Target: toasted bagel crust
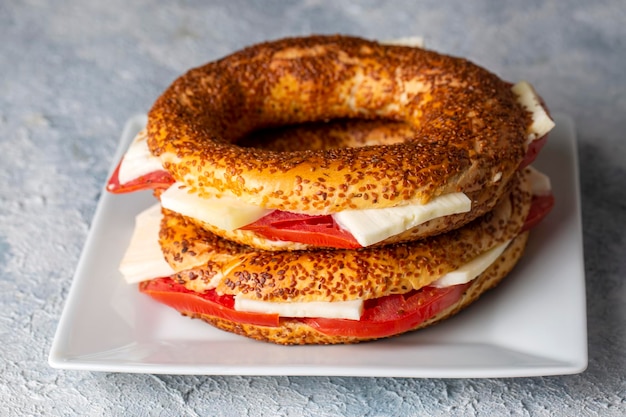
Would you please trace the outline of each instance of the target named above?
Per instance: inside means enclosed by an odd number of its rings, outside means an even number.
[[[148,129],[150,151],[161,158],[167,171],[203,195],[232,195],[248,203],[274,209],[312,214],[325,214],[349,209],[390,207],[415,199],[425,202],[441,194],[491,189],[493,202],[500,197],[501,187],[493,184],[494,177],[505,183],[511,178],[525,154],[526,129],[530,122],[529,114],[522,109],[509,85],[493,74],[465,60],[417,48],[383,44],[345,36],[312,36],[301,38],[290,38],[256,45],[190,71],[175,81],[159,98],[149,112]],[[285,152],[238,146],[236,142],[250,132],[268,127],[344,118],[387,119],[405,122],[417,132],[411,139],[396,144],[331,149]]]
[[[199,318],[220,329],[262,341],[288,345],[301,344],[345,344],[362,342],[375,339],[349,336],[331,336],[323,333],[297,319],[281,319],[280,326],[272,327],[238,323],[207,315],[183,312],[183,314],[193,318]],[[491,266],[475,279],[463,295],[456,303],[415,327],[412,331],[426,327],[451,317],[474,302],[486,291],[496,286],[513,268],[522,255],[528,238],[528,232],[524,232],[514,239],[501,256]]]
[[[258,300],[274,302],[340,301],[377,298],[392,294],[402,294],[429,284],[445,274],[458,268],[488,250],[517,236],[522,228],[528,213],[532,198],[527,174],[525,170],[520,172],[508,197],[503,198],[493,211],[461,228],[423,240],[360,250],[328,250],[272,252],[258,251],[221,239],[190,223],[182,216],[166,212],[161,226],[160,243],[166,260],[176,272],[174,278],[190,290],[200,292],[216,287],[218,293],[236,295]]]

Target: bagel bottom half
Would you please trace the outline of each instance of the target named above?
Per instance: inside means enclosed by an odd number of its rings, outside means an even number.
[[[269,327],[235,322],[207,315],[182,312],[182,314],[193,318],[200,319],[220,329],[257,340],[287,345],[306,344],[343,344],[363,342],[377,339],[364,337],[328,335],[308,325],[303,320],[282,318],[278,327]],[[477,300],[483,293],[497,285],[503,278],[509,274],[523,254],[528,238],[528,232],[524,232],[515,238],[507,248],[493,264],[475,279],[471,283],[457,302],[427,319],[408,331],[420,329],[437,323],[454,315]],[[389,336],[395,336],[407,331],[403,331]]]

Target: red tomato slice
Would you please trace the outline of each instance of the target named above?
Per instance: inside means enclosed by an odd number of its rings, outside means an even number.
[[[533,196],[530,210],[522,230],[523,231],[529,230],[534,227],[543,220],[551,210],[555,203],[554,195],[550,193],[550,194],[538,196]]]
[[[139,284],[140,291],[150,296],[156,300],[177,310],[182,313],[200,313],[240,323],[247,323],[257,325],[275,327],[279,325],[279,318],[277,314],[269,314],[242,312],[234,310],[234,299],[232,295],[227,295],[219,296],[213,289],[204,293],[198,293],[187,289],[170,278],[159,278],[148,281],[145,281]]]
[[[547,134],[542,137],[532,141],[530,144],[524,159],[520,165],[520,169],[521,169],[531,164],[536,158],[540,151],[544,146],[547,142],[548,136]]]
[[[369,338],[387,337],[410,330],[458,301],[471,283],[444,288],[427,287],[402,295],[393,295],[366,301],[364,311],[360,320],[313,318],[299,319],[303,322],[328,335],[351,336]],[[201,294],[189,290],[169,278],[159,278],[150,281],[146,281],[139,284],[140,291],[182,313],[198,313],[231,320],[235,322],[274,327],[279,326],[279,317],[275,314],[241,312],[234,310],[234,298],[229,295],[220,296],[213,290]]]
[[[308,318],[301,320],[306,324],[325,334],[333,336],[351,336],[363,338],[382,338],[405,332],[410,330],[457,302],[471,283],[442,288],[428,287],[402,295],[393,295],[366,301],[364,313],[359,321],[342,319]]]
[[[244,230],[251,230],[271,240],[281,240],[314,245],[316,246],[353,249],[362,247],[350,233],[340,228],[330,215],[318,216],[312,216],[276,210],[256,221],[242,228]]]
[[[119,171],[121,164],[121,160],[120,162],[111,176],[106,186],[107,191],[118,194],[144,190],[165,189],[175,182],[172,176],[165,170],[155,171],[145,175],[123,184],[120,184],[119,179]]]

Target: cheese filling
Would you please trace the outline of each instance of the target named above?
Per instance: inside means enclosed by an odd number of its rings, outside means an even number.
[[[163,165],[161,160],[150,152],[147,141],[147,132],[144,128],[136,136],[123,157],[118,174],[119,184],[125,184],[150,173],[163,170]]]
[[[538,170],[531,166],[525,167],[530,173],[531,192],[533,196],[543,196],[547,195],[551,193],[551,182],[549,177]]]
[[[527,81],[520,81],[512,87],[513,92],[517,95],[518,101],[525,109],[531,113],[532,121],[527,131],[527,144],[544,136],[554,128],[555,124],[548,114],[543,106],[539,97],[532,86]]]
[[[463,193],[451,193],[433,199],[425,204],[412,204],[380,209],[345,210],[332,215],[337,224],[343,229],[349,231],[361,246],[366,247],[384,240],[435,218],[471,211],[471,200]]]
[[[210,198],[203,198],[195,193],[189,191],[185,184],[178,182],[171,186],[161,194],[160,198],[162,206],[167,209],[183,215],[218,227],[223,230],[231,231],[254,222],[272,211],[255,205],[245,203],[233,197],[226,196]]]
[[[364,304],[363,300],[342,301],[330,302],[286,302],[282,303],[270,302],[249,299],[239,296],[235,296],[234,309],[238,311],[247,312],[277,314],[281,317],[300,318],[333,318],[340,319],[359,320],[362,314]]]
[[[129,284],[166,276],[171,276],[175,272],[165,260],[163,256],[159,242],[159,233],[162,216],[160,205],[156,204],[136,216],[135,221],[135,227],[128,247],[119,266],[119,270]]]
[[[512,240],[510,240],[502,244],[496,246],[480,255],[458,269],[447,274],[430,284],[430,286],[441,288],[468,283],[476,278],[500,257]]]

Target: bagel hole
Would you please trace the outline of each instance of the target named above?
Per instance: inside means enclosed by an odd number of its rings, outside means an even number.
[[[314,122],[261,129],[248,134],[238,141],[237,145],[248,148],[254,148],[282,152],[313,150],[312,151],[333,149],[395,144],[403,142],[416,136],[417,132],[414,127],[404,122],[380,119],[373,120],[369,119],[338,119],[322,122]]]

